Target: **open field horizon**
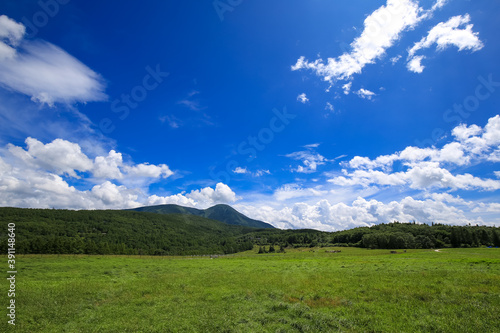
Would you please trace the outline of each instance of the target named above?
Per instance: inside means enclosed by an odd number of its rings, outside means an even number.
[[[287,249],[287,253],[257,254],[255,248],[250,251],[213,258],[207,256],[163,257],[135,256],[43,255],[22,255],[17,258],[17,330],[30,332],[335,332],[497,332],[500,318],[500,250],[493,248],[450,248],[439,250],[397,250],[397,255],[388,250],[373,250],[354,248],[309,248]],[[325,252],[339,249],[340,253]]]

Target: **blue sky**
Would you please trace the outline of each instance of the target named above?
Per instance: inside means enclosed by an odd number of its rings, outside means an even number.
[[[84,209],[116,209],[171,203],[203,208],[226,202],[246,214],[282,228],[309,228],[337,230],[398,220],[405,221],[498,225],[500,210],[500,117],[497,112],[500,99],[500,45],[498,41],[500,2],[479,0],[329,1],[149,1],[145,4],[128,1],[3,1],[0,6],[0,206]]]

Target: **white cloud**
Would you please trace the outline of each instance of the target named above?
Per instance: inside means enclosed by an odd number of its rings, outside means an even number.
[[[468,14],[461,16],[455,16],[451,18],[446,22],[442,22],[438,24],[429,31],[428,35],[415,44],[408,52],[408,56],[409,60],[407,68],[414,72],[421,73],[425,67],[421,65],[421,61],[426,57],[420,56],[415,56],[416,52],[422,49],[428,48],[435,44],[437,45],[437,50],[443,50],[450,46],[456,46],[458,51],[469,50],[473,52],[477,51],[483,48],[484,44],[479,40],[478,33],[472,32],[473,24],[468,24],[470,21],[470,16]],[[460,27],[465,25],[465,29],[460,29]]]
[[[201,104],[197,101],[189,100],[185,99],[183,100],[178,101],[178,104],[182,105],[188,108],[193,111],[200,111],[206,108],[199,105]]]
[[[468,139],[472,136],[476,136],[478,135],[482,132],[482,128],[476,125],[467,126],[464,124],[460,124],[459,126],[455,127],[452,131],[452,135],[456,137],[459,141],[464,141]]]
[[[371,100],[376,94],[373,92],[362,88],[357,91],[356,92],[357,95],[362,98],[365,99]]]
[[[116,179],[122,179],[123,175],[120,168],[123,164],[123,158],[121,153],[118,153],[113,150],[111,150],[107,156],[99,156],[95,157],[93,170],[92,171],[93,175],[97,178]]]
[[[485,126],[483,138],[485,141],[487,145],[492,145],[490,146],[499,145],[500,143],[500,116],[498,115],[489,119],[487,125]]]
[[[207,208],[205,207],[199,207],[196,201],[192,199],[187,197],[182,193],[180,194],[172,195],[168,196],[164,196],[152,195],[148,197],[144,204],[144,205],[149,206],[155,205],[174,204],[188,207],[199,208]]]
[[[227,204],[235,202],[239,199],[231,188],[227,185],[222,183],[217,183],[215,189],[208,187],[198,190],[194,190],[186,194],[179,194],[162,197],[155,195],[150,196],[146,202],[147,205],[176,204],[198,208],[206,208],[218,204]]]
[[[176,117],[172,115],[165,115],[159,117],[159,120],[163,123],[167,122],[170,127],[175,129],[180,127],[182,123],[182,121]]]
[[[285,155],[287,157],[296,160],[301,161],[303,164],[292,170],[293,171],[301,173],[311,173],[316,172],[319,165],[324,165],[328,160],[323,156],[313,151],[313,147],[314,148],[318,146],[308,146],[310,147],[304,146],[309,149],[305,151],[300,151]]]
[[[303,188],[297,184],[288,184],[281,187],[274,192],[273,197],[278,201],[285,201],[291,199],[304,197],[317,196],[323,196],[329,192],[323,190],[319,187],[313,188]]]
[[[246,168],[236,167],[233,171],[234,173],[239,174],[244,174],[248,173],[248,170]]]
[[[422,73],[425,68],[426,67],[421,64],[421,62],[424,58],[425,60],[425,56],[416,56],[412,58],[411,59],[407,64],[407,66],[408,70],[417,73]]]
[[[313,144],[309,144],[302,146],[305,148],[311,149],[312,148],[316,148],[320,146],[320,143],[311,143]]]
[[[100,76],[82,63],[57,46],[41,40],[32,40],[22,39],[25,31],[24,26],[3,15],[0,18],[0,73],[0,85],[7,89],[12,90],[30,96],[33,100],[43,104],[52,105],[57,102],[64,103],[100,101],[106,99],[103,81]]]
[[[0,167],[3,171],[0,175],[0,206],[9,206],[39,208],[92,209],[100,209],[127,208],[136,207],[140,204],[134,200],[138,198],[138,191],[126,189],[124,186],[117,186],[108,182],[95,186],[89,190],[77,190],[74,186],[70,186],[62,177],[46,170],[42,170],[38,168],[31,167],[10,156],[8,161],[0,156]]]
[[[25,27],[4,15],[0,15],[0,61],[13,58],[15,56],[16,52],[15,48],[25,33]]]
[[[462,124],[453,129],[453,136],[459,141],[453,141],[440,148],[429,148],[407,147],[403,151],[388,155],[379,156],[373,160],[366,157],[356,156],[349,161],[340,163],[346,168],[354,169],[351,171],[343,170],[344,175],[336,175],[328,181],[336,185],[349,186],[361,186],[365,187],[373,185],[386,186],[407,186],[408,188],[421,190],[435,188],[445,188],[453,190],[471,190],[494,191],[500,189],[500,181],[492,179],[486,179],[475,176],[469,173],[459,174],[454,174],[449,170],[457,166],[464,167],[482,161],[500,162],[500,153],[497,157],[498,147],[500,140],[500,115],[489,119],[484,129],[476,125],[468,126]],[[404,170],[397,172],[392,172],[393,167],[396,162],[400,163]]]
[[[464,211],[446,202],[453,201],[461,201],[460,197],[451,200],[449,196],[436,197],[423,200],[417,200],[411,197],[405,197],[398,201],[393,201],[386,203],[374,199],[370,200],[360,197],[347,204],[342,202],[333,204],[329,201],[324,199],[312,204],[300,202],[287,206],[276,208],[266,204],[236,204],[236,208],[249,217],[265,221],[279,228],[310,228],[328,231],[334,231],[395,221],[408,222],[413,220],[423,223],[430,223],[430,222],[461,225],[469,223],[484,223],[480,218],[469,218]]]
[[[99,185],[94,186],[91,191],[90,194],[94,196],[98,200],[99,204],[103,207],[121,208],[124,207],[136,207],[139,205],[137,201],[138,197],[137,190],[131,190],[122,185],[118,186],[108,181],[107,181]]]
[[[447,4],[449,0],[436,0],[436,2],[433,6],[432,8],[433,12],[434,10],[439,9],[443,7]]]
[[[483,179],[467,173],[465,174],[454,175],[448,170],[440,167],[438,162],[407,163],[408,171],[392,173],[378,170],[355,170],[350,173],[346,171],[346,175],[335,177],[329,180],[330,183],[342,186],[362,186],[367,187],[371,185],[388,186],[408,186],[409,188],[422,190],[436,188],[447,188],[453,190],[473,190],[494,191],[500,189],[500,181],[489,179]]]
[[[65,140],[57,139],[45,144],[34,138],[26,138],[26,149],[10,144],[4,149],[0,149],[0,205],[5,206],[38,207],[47,208],[52,207],[78,209],[117,208],[128,208],[139,205],[138,198],[143,197],[148,185],[161,179],[170,177],[173,173],[166,164],[158,165],[125,163],[121,154],[112,150],[105,156],[98,155],[93,160],[85,154],[79,144]],[[68,183],[75,179],[82,179],[78,182],[81,187],[87,186],[88,190],[78,190]],[[111,180],[117,181],[119,185],[113,184]]]
[[[337,80],[346,80],[351,79],[353,75],[361,73],[363,68],[368,64],[372,64],[384,55],[386,50],[392,46],[400,37],[402,32],[412,29],[422,20],[429,17],[429,12],[424,13],[423,9],[419,7],[417,1],[407,0],[387,0],[386,5],[380,7],[372,13],[365,19],[363,32],[350,45],[352,49],[350,53],[345,53],[336,58],[329,58],[326,62],[320,58],[312,62],[305,59],[305,57],[300,57],[294,66],[292,66],[292,70],[308,69],[313,71],[318,76],[322,77],[326,81],[333,82]]]
[[[112,150],[105,156],[96,156],[93,160],[83,153],[79,144],[61,139],[56,139],[50,143],[44,144],[38,140],[30,137],[26,139],[27,151],[21,147],[10,144],[7,147],[7,152],[14,157],[26,167],[42,170],[60,175],[65,175],[74,178],[80,178],[79,173],[88,172],[96,179],[113,179],[129,185],[133,183],[138,186],[142,186],[162,178],[167,178],[173,175],[173,173],[166,164],[156,165],[145,163],[140,164],[124,163],[122,154]]]
[[[265,170],[263,169],[261,170],[257,170],[253,175],[256,177],[260,177],[267,174],[268,175],[272,174],[271,173],[269,170]]]
[[[352,81],[351,81],[349,82],[348,82],[342,86],[343,91],[345,95],[348,95],[349,94],[352,87]]]
[[[397,63],[401,58],[402,57],[401,55],[397,55],[397,56],[390,58],[390,60],[393,65]]]
[[[122,154],[112,150],[105,156],[96,156],[93,160],[83,153],[78,144],[59,139],[45,145],[36,139],[29,138],[26,141],[28,147],[26,150],[18,146],[10,145],[5,149],[0,149],[0,206],[43,208],[88,209],[117,209],[132,208],[147,204],[175,203],[195,207],[205,208],[218,203],[232,203],[239,199],[230,187],[222,183],[217,184],[215,189],[208,187],[192,191],[186,195],[182,193],[165,197],[149,195],[147,186],[151,183],[170,176],[174,173],[165,164],[155,165],[146,163],[136,164],[123,162]],[[77,189],[69,183],[75,177],[80,177]]]
[[[480,203],[478,207],[475,208],[471,211],[474,213],[500,213],[500,203],[490,203],[484,204],[486,203]]]
[[[129,177],[137,178],[151,178],[155,179],[160,178],[167,178],[174,174],[173,173],[166,164],[157,165],[153,165],[146,163],[136,165],[130,166],[124,166],[125,171]]]
[[[250,175],[254,177],[260,177],[266,174],[270,174],[270,171],[268,170],[258,170],[254,172],[249,171],[246,167],[236,167],[233,171],[233,173],[238,174],[245,174]]]
[[[57,139],[52,142],[45,145],[41,142],[30,137],[25,140],[28,147],[27,151],[19,147],[10,144],[8,147],[9,152],[28,165],[43,169],[61,175],[66,174],[72,177],[78,177],[76,171],[82,172],[89,171],[92,167],[92,161],[81,151],[81,147],[77,144],[61,139]]]
[[[306,95],[307,94],[303,93],[297,96],[297,100],[304,104],[307,104],[305,103],[309,102],[309,100]]]

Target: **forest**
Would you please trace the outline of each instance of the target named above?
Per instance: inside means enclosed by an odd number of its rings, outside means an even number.
[[[7,225],[14,222],[16,226],[16,253],[23,254],[105,254],[128,255],[184,255],[229,254],[253,249],[256,246],[271,246],[281,249],[296,247],[360,247],[372,249],[398,249],[460,247],[500,247],[500,228],[484,226],[457,226],[438,224],[401,223],[396,222],[333,232],[325,232],[308,229],[291,230],[263,229],[228,224],[198,216],[178,214],[158,214],[145,212],[123,211],[84,211],[8,208],[0,208],[0,248],[3,253],[7,253]]]
[[[234,253],[251,249],[253,244],[234,237],[255,230],[252,228],[230,225],[200,217],[175,214],[166,215],[128,211],[82,211],[39,209],[0,208],[0,248],[3,253],[7,253],[7,225],[12,222],[16,225],[16,253],[25,254],[91,254],[144,255],[174,255],[225,254]]]

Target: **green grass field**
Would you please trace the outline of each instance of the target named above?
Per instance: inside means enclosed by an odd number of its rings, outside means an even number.
[[[14,331],[23,332],[340,332],[500,332],[500,249],[476,248],[472,249],[412,250],[391,255],[389,250],[371,250],[355,248],[342,248],[342,253],[326,253],[324,248],[288,250],[285,254],[257,254],[253,251],[212,259],[208,257],[138,257],[116,256],[29,255],[17,257],[16,326]],[[13,331],[4,313],[0,331]],[[6,309],[8,285],[4,282],[3,303]]]

